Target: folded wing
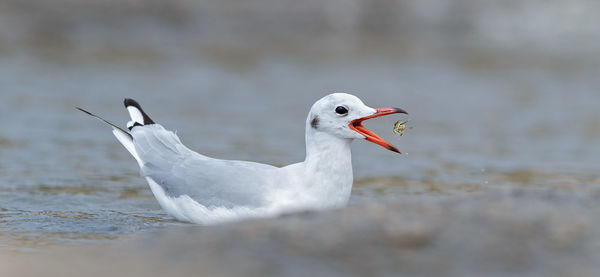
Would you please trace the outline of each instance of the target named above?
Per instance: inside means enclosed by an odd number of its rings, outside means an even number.
[[[131,131],[136,151],[142,163],[141,170],[143,175],[150,178],[162,187],[167,196],[174,197],[186,195],[203,205],[209,207],[231,207],[238,206],[257,207],[265,205],[264,193],[260,193],[266,188],[275,184],[276,167],[257,163],[241,161],[220,160],[207,157],[191,150],[182,144],[178,137],[172,132],[165,129],[158,124],[143,126],[135,126]]]

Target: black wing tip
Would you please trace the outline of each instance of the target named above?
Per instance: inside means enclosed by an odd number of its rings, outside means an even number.
[[[125,107],[133,106],[141,110],[141,107],[137,101],[133,99],[129,98],[126,98],[125,97],[124,102]]]
[[[137,122],[133,122],[135,123],[130,127],[128,127],[128,130],[131,131],[134,127],[143,126],[145,126]]]
[[[89,115],[93,116],[94,115],[90,112],[82,108],[75,106],[74,108]]]
[[[136,108],[142,113],[144,121],[142,125],[144,125],[155,124],[155,123],[144,111],[139,103],[135,100],[131,98],[125,98],[124,100],[124,104],[126,108],[132,106]]]
[[[96,118],[100,120],[109,125],[115,129],[118,130],[132,138],[132,137],[128,132],[116,125],[94,114],[82,108],[75,106],[74,108],[88,115]]]

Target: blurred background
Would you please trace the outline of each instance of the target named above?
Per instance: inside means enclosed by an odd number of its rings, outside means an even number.
[[[197,248],[220,251],[220,241],[238,241],[241,246],[224,261],[240,262],[238,255],[255,249],[286,250],[285,263],[270,256],[255,255],[255,263],[243,264],[228,273],[242,273],[249,266],[258,272],[305,274],[306,252],[289,250],[288,240],[317,245],[336,237],[313,233],[332,219],[331,233],[347,230],[341,238],[314,251],[336,266],[316,263],[315,271],[334,275],[351,272],[383,273],[405,272],[465,276],[478,270],[504,277],[509,272],[542,276],[556,269],[576,277],[598,270],[598,253],[599,207],[600,187],[600,77],[600,2],[589,0],[560,1],[416,0],[227,0],[215,1],[171,0],[0,0],[0,253],[48,253],[50,247],[98,245],[138,235],[142,242],[179,237],[182,228],[201,238]],[[406,153],[400,156],[368,142],[356,141],[353,146],[355,184],[349,208],[334,212],[227,225],[216,230],[178,223],[161,211],[132,159],[103,125],[72,108],[78,105],[124,126],[128,118],[121,99],[128,96],[138,100],[155,121],[176,132],[190,148],[217,158],[251,160],[282,166],[304,159],[304,121],[312,103],[330,92],[352,92],[372,107],[395,106],[408,110],[413,128],[400,138],[392,133],[393,123],[402,117],[381,118],[365,124]],[[264,231],[264,241],[249,243],[242,230],[284,230],[273,243],[272,232]],[[408,245],[379,243],[380,231]],[[483,261],[448,258],[461,249],[464,255],[480,256]],[[370,248],[380,260],[365,259],[357,249]],[[371,265],[367,271],[344,271],[345,266]],[[131,246],[131,256],[138,255],[145,246]],[[343,221],[350,214],[365,220],[360,222]],[[470,242],[474,246],[466,249],[452,241]],[[351,258],[336,256],[337,250],[350,254]],[[482,228],[494,236],[480,236]],[[433,234],[423,238],[414,234]]]

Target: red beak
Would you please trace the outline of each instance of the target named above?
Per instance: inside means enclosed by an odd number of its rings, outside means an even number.
[[[401,154],[401,152],[396,148],[388,142],[374,133],[363,126],[362,122],[368,119],[374,118],[391,114],[399,113],[408,114],[407,112],[402,109],[398,108],[377,108],[375,114],[365,117],[354,120],[349,124],[349,128],[355,131],[364,136],[369,141],[377,144],[382,146],[391,151]]]

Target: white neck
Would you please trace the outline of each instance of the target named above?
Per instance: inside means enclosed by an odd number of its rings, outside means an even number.
[[[316,199],[320,199],[332,206],[337,206],[344,205],[347,201],[350,195],[353,181],[353,175],[351,159],[351,139],[345,139],[336,137],[324,132],[318,131],[307,124],[306,133],[306,158],[304,162],[305,186],[309,193],[313,193]]]
[[[351,149],[350,144],[353,140],[339,138],[326,133],[311,129],[306,131],[306,155],[305,162],[309,164],[315,163],[322,164],[324,163],[339,166],[345,166],[350,165],[351,169]]]

